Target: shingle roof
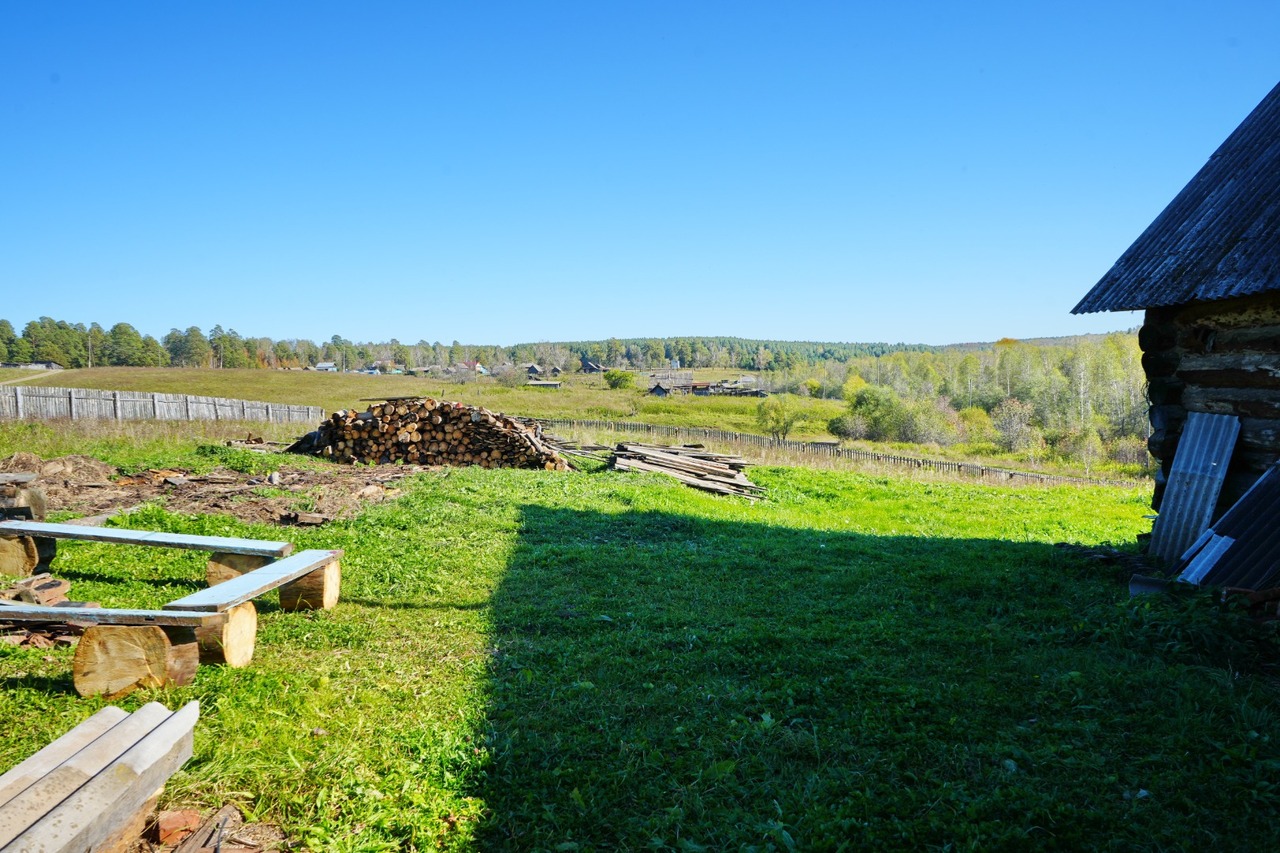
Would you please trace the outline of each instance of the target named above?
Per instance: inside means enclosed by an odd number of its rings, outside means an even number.
[[[1276,86],[1216,151],[1202,169],[1153,222],[1071,313],[1129,310],[1251,295],[1280,289],[1280,85]]]

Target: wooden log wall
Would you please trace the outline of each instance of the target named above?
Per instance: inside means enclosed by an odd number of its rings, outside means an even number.
[[[320,407],[187,395],[36,386],[0,386],[0,418],[37,419],[161,420],[166,421],[215,421],[220,420],[283,423],[314,423],[325,415]]]
[[[1148,448],[1161,464],[1152,505],[1158,509],[1164,493],[1164,485],[1189,411],[1239,416],[1242,426],[1215,517],[1234,503],[1280,455],[1280,292],[1236,299],[1148,309],[1139,336],[1147,378],[1152,430]]]
[[[342,411],[335,413],[321,425],[316,449],[322,456],[344,462],[403,463],[429,465],[477,465],[487,468],[540,468],[550,470],[568,470],[568,465],[563,458],[539,439],[537,429],[485,409],[429,398],[404,398],[374,405],[364,412]]]

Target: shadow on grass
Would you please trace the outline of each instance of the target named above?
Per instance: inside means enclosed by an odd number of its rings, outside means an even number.
[[[25,689],[48,694],[58,694],[77,695],[75,690],[72,676],[69,672],[64,675],[56,676],[47,676],[26,674],[0,677],[0,690],[14,690]]]
[[[656,513],[605,514],[524,506],[519,544],[493,600],[494,640],[489,718],[492,761],[479,792],[490,810],[480,834],[484,849],[824,849],[843,843],[916,847],[984,837],[984,822],[1003,823],[1025,841],[1036,837],[1043,810],[1068,797],[1072,774],[1010,793],[1010,780],[1042,734],[1047,689],[1057,698],[1059,673],[1080,672],[1084,653],[1051,630],[1078,618],[1076,596],[1083,587],[1095,598],[1119,597],[1108,581],[1083,578],[1088,570],[1048,545],[987,540],[923,539],[818,532]],[[1096,819],[1074,814],[1074,832]]]
[[[349,598],[343,597],[342,601],[347,604],[385,610],[442,611],[476,611],[487,610],[490,606],[489,602],[484,601],[462,604],[457,604],[445,602],[425,602],[406,601],[402,599],[388,599],[384,600],[365,598]]]
[[[112,583],[121,583],[122,579],[119,574],[94,572],[71,568],[64,568],[56,565],[53,570],[54,576],[70,581],[82,581]],[[157,588],[180,588],[195,591],[206,588],[208,584],[203,580],[193,580],[169,578],[157,578],[135,577],[130,576],[127,582],[133,584],[140,584]]]

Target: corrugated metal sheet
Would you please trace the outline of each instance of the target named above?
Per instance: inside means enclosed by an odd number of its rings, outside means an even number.
[[[1187,566],[1178,574],[1178,579],[1189,583],[1200,583],[1204,577],[1208,574],[1227,551],[1236,541],[1228,537],[1214,535],[1207,531],[1208,536],[1201,538],[1207,540],[1202,548],[1194,548],[1190,550],[1185,558]]]
[[[1073,313],[1140,309],[1249,295],[1280,289],[1280,85],[1275,87],[1219,148],[1199,172],[1074,309]]]
[[[1188,562],[1182,574],[1182,579],[1207,585],[1242,588],[1255,590],[1268,589],[1280,585],[1280,509],[1280,466],[1272,466],[1214,526],[1214,543],[1220,540],[1229,543],[1218,555],[1200,559],[1213,545],[1213,541]]]
[[[1190,412],[1173,460],[1160,512],[1153,526],[1150,553],[1169,563],[1176,563],[1209,526],[1240,428],[1239,421],[1235,416]]]

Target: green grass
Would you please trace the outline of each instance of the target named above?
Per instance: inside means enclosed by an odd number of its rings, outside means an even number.
[[[262,601],[258,652],[247,670],[203,666],[193,686],[135,694],[121,703],[202,701],[195,756],[167,787],[167,800],[212,808],[233,800],[317,850],[478,849],[617,850],[1231,848],[1272,836],[1280,756],[1276,690],[1263,671],[1272,636],[1201,599],[1131,602],[1112,570],[1084,561],[1052,543],[1129,543],[1145,528],[1146,492],[1104,488],[999,488],[767,467],[751,473],[771,494],[760,505],[705,495],[653,476],[466,469],[417,475],[400,498],[345,522],[291,533],[299,547],[345,548],[342,604],[328,614],[287,614]],[[70,692],[70,651],[0,649],[0,766],[14,762],[102,706]],[[202,558],[189,553],[64,542],[55,565],[77,596],[113,605],[156,606],[200,585]],[[224,518],[175,516],[153,506],[129,517],[130,526],[278,539],[280,529],[251,527]],[[172,465],[195,454],[175,448]]]
[[[35,377],[40,375],[40,371],[14,368],[0,368],[0,382],[4,382],[21,379],[25,377]]]

